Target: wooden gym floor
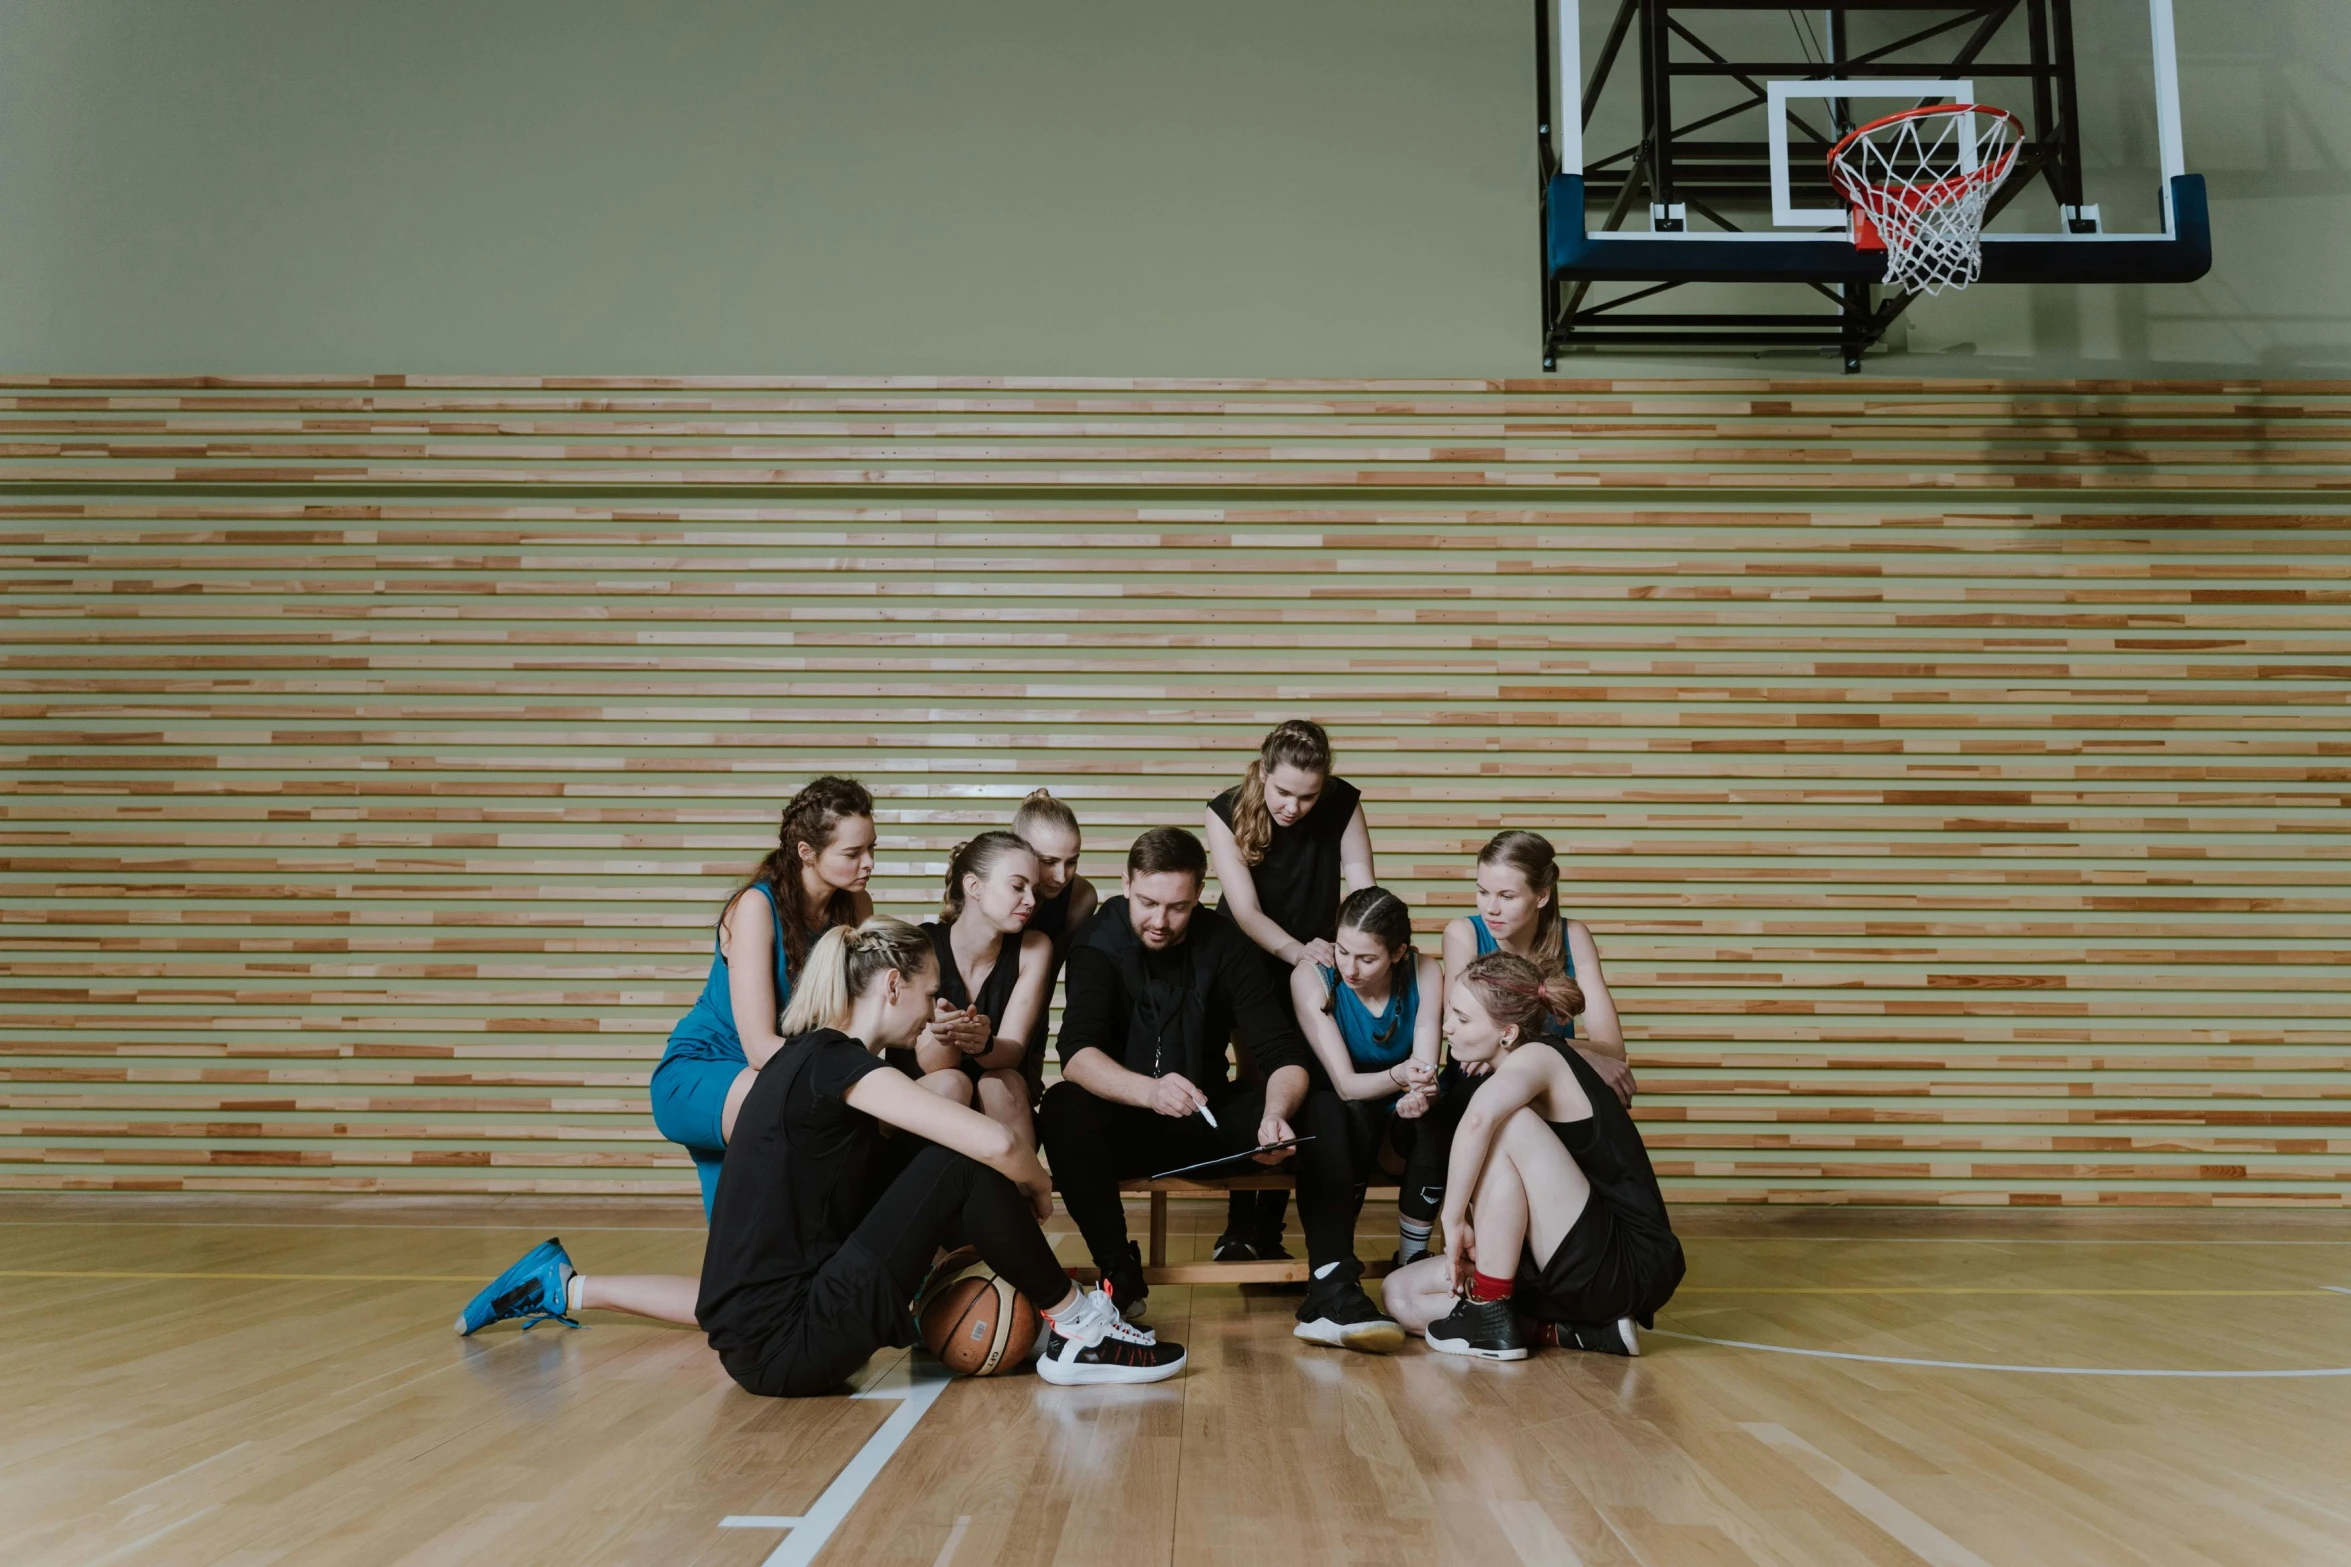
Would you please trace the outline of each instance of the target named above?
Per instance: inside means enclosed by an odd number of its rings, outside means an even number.
[[[1680,1210],[1692,1273],[1638,1362],[1553,1352],[1507,1367],[1408,1352],[1386,1361],[1296,1345],[1287,1294],[1222,1288],[1156,1290],[1154,1320],[1193,1350],[1190,1375],[1157,1389],[1054,1390],[1028,1376],[945,1385],[897,1355],[867,1367],[868,1396],[783,1404],[739,1393],[694,1333],[610,1318],[458,1341],[449,1324],[471,1288],[531,1242],[559,1232],[587,1271],[693,1269],[700,1215],[668,1202],[0,1197],[1,1559],[11,1563],[755,1563],[1188,1563],[1991,1564],[2351,1562],[2351,1216],[2248,1211],[2148,1214]],[[1177,1256],[1218,1224],[1219,1208],[1179,1204]]]

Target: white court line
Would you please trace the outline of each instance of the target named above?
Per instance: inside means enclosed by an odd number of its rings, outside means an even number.
[[[110,1500],[106,1505],[111,1506],[119,1505],[144,1491],[184,1476],[252,1445],[248,1439],[192,1463],[173,1473],[141,1485]]]
[[[2295,1379],[2351,1376],[2351,1367],[2256,1370],[2195,1370],[2160,1368],[2098,1368],[1984,1363],[1864,1354],[1723,1339],[1659,1328],[1650,1330],[1658,1336],[1769,1353],[1856,1362],[1947,1369],[2037,1374],[2195,1379]]]
[[[721,1528],[782,1528],[789,1532],[764,1560],[764,1567],[808,1567],[909,1435],[952,1380],[943,1370],[927,1364],[917,1368],[908,1357],[852,1398],[895,1400],[898,1405],[802,1516],[731,1515],[721,1520]],[[961,1518],[947,1548],[950,1555],[969,1521]]]
[[[1989,1563],[1886,1493],[1785,1428],[1774,1423],[1742,1422],[1742,1430],[1786,1457],[1805,1474],[1931,1567],[1990,1567]]]
[[[146,1547],[188,1524],[219,1510],[223,1504],[215,1503],[172,1522],[102,1556],[88,1559],[83,1567],[102,1567],[140,1552]]]

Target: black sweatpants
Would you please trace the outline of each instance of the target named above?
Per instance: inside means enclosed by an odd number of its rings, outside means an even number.
[[[1404,1161],[1399,1177],[1399,1210],[1405,1218],[1418,1222],[1433,1222],[1441,1208],[1453,1131],[1468,1097],[1465,1091],[1451,1107],[1449,1117],[1439,1119],[1446,1107],[1442,1096],[1419,1118],[1396,1117],[1391,1103],[1377,1100],[1340,1100],[1349,1135],[1351,1171],[1358,1190],[1392,1178],[1380,1159],[1382,1146],[1392,1146]]]
[[[890,1140],[903,1162],[837,1251],[810,1277],[734,1303],[729,1313],[739,1324],[747,1313],[757,1316],[756,1339],[721,1357],[728,1371],[747,1391],[768,1396],[802,1396],[832,1392],[877,1349],[913,1342],[908,1307],[940,1248],[967,1244],[1042,1311],[1059,1303],[1071,1286],[1023,1195],[1005,1175],[943,1147],[907,1138]],[[710,1245],[724,1245],[726,1237],[713,1233]]]
[[[1201,1116],[1171,1117],[1098,1098],[1065,1078],[1046,1092],[1040,1114],[1040,1130],[1058,1188],[1098,1267],[1112,1268],[1127,1255],[1128,1232],[1117,1183],[1255,1146],[1265,1104],[1262,1089],[1236,1093],[1213,1107],[1220,1125],[1212,1129]],[[1299,1211],[1312,1265],[1353,1262],[1353,1184],[1344,1116],[1334,1095],[1312,1092],[1291,1123],[1295,1133],[1316,1139],[1298,1149],[1287,1167],[1295,1170]],[[1236,1160],[1206,1175],[1264,1173],[1267,1167]]]

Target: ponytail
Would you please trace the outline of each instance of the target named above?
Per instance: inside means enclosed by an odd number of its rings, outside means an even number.
[[[1499,865],[1519,871],[1540,903],[1529,947],[1534,963],[1548,977],[1564,977],[1566,964],[1563,920],[1558,893],[1560,874],[1554,847],[1545,837],[1529,831],[1511,830],[1496,834],[1478,854],[1478,866]]]
[[[1296,719],[1283,722],[1264,738],[1259,757],[1250,763],[1232,804],[1231,829],[1244,864],[1253,867],[1262,862],[1270,844],[1274,823],[1264,800],[1264,779],[1275,768],[1286,764],[1327,779],[1334,761],[1326,731],[1310,720]]]
[[[1034,861],[1036,853],[1027,840],[1013,832],[991,829],[961,844],[951,852],[944,885],[941,918],[943,922],[951,924],[962,914],[965,901],[964,881],[969,875],[987,879],[997,865],[1011,854],[1026,854]]]
[[[1068,804],[1052,794],[1049,789],[1041,787],[1032,791],[1023,800],[1011,822],[1011,830],[1025,839],[1029,837],[1032,824],[1044,824],[1059,828],[1075,836],[1080,835],[1080,826],[1075,813]]]
[[[1495,952],[1476,958],[1463,970],[1458,982],[1468,988],[1497,1026],[1518,1028],[1520,1043],[1553,1021],[1563,1022],[1585,1011],[1585,999],[1577,981],[1562,974],[1544,974],[1527,959],[1510,952]]]
[[[917,928],[894,918],[879,915],[856,926],[837,925],[824,932],[809,950],[777,1029],[787,1039],[819,1028],[841,1029],[848,1023],[853,1003],[890,971],[913,977],[936,958],[929,939]]]

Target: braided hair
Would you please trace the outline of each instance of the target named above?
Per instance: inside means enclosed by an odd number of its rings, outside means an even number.
[[[1295,719],[1283,722],[1264,738],[1259,757],[1250,763],[1233,802],[1231,828],[1244,864],[1253,867],[1265,858],[1275,823],[1265,802],[1265,779],[1276,768],[1287,764],[1327,780],[1334,762],[1327,733],[1311,720]]]
[[[779,1032],[788,1039],[817,1028],[844,1028],[855,1000],[868,992],[883,975],[892,971],[912,978],[937,961],[929,938],[917,927],[887,916],[875,916],[858,925],[835,925],[814,943],[779,1024]]]
[[[755,885],[766,887],[776,902],[790,972],[799,973],[808,960],[814,921],[805,889],[799,850],[803,844],[819,855],[832,844],[840,822],[853,817],[872,818],[874,806],[869,792],[854,780],[828,775],[814,779],[795,795],[782,814],[777,845],[762,860],[737,895]],[[855,896],[846,890],[834,889],[821,910],[825,926],[841,926],[855,921]]]

